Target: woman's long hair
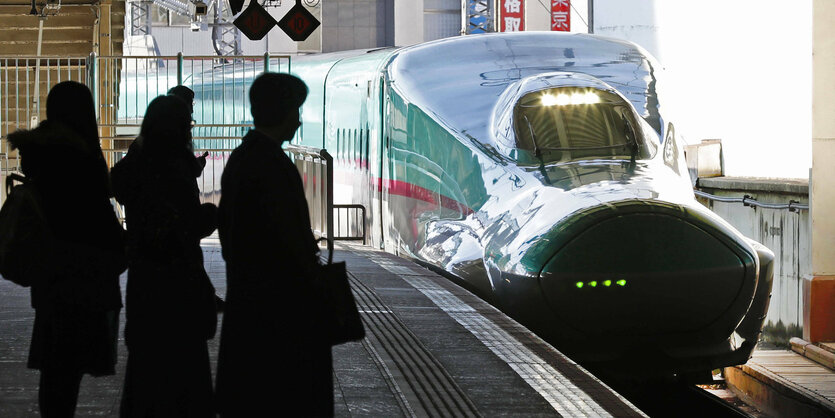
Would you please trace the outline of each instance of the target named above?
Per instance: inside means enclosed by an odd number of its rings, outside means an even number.
[[[47,121],[59,123],[71,129],[83,138],[86,144],[94,150],[100,150],[99,138],[95,110],[95,106],[91,92],[86,85],[73,81],[65,81],[55,85],[48,93],[46,107]]]
[[[149,105],[142,123],[140,134],[142,138],[144,151],[150,155],[166,155],[171,156],[178,155],[183,152],[192,152],[193,148],[191,140],[191,117],[187,104],[180,99],[172,96],[158,96]]]

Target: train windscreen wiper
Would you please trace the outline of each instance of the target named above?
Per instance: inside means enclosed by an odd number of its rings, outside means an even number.
[[[634,134],[635,132],[626,116],[622,110],[621,113],[621,117],[624,124],[624,135],[627,140],[627,145],[630,150],[630,160],[633,164],[635,162],[640,148],[637,142],[637,138]]]
[[[531,136],[531,140],[534,148],[534,155],[539,159],[540,163],[539,169],[545,180],[548,185],[552,184],[545,168],[544,160],[541,153],[540,149],[538,148],[532,126],[527,116],[528,115],[523,115]]]

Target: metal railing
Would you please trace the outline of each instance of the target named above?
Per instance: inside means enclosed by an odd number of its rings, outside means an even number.
[[[760,202],[748,195],[741,197],[729,197],[719,196],[696,190],[694,190],[695,195],[707,199],[727,203],[741,203],[745,206],[766,208],[769,209],[786,209],[792,212],[797,212],[801,210],[809,210],[809,204],[801,204],[800,202],[792,200],[785,204]]]
[[[249,121],[247,89],[256,75],[262,72],[290,72],[290,57],[269,55],[221,57],[211,55],[205,56],[98,56],[91,54],[85,57],[32,56],[0,57],[0,137],[4,138],[14,130],[31,127],[34,116],[36,124],[44,114],[43,100],[51,87],[62,81],[73,80],[89,85],[95,99],[101,129],[121,127],[137,128],[150,101],[177,85],[185,85],[195,90],[195,119],[198,125],[236,125]],[[102,132],[102,139],[110,139],[108,132]]]
[[[224,57],[212,56],[178,56],[98,57],[97,62],[118,61],[122,69],[119,81],[118,126],[137,126],[151,100],[177,85],[184,85],[194,90],[194,118],[198,127],[213,125],[233,125],[251,122],[248,110],[247,90],[255,76],[263,72],[290,72],[290,57],[269,55]],[[112,74],[109,79],[116,79]],[[233,136],[240,136],[238,131]]]
[[[328,243],[328,249],[332,252],[334,237],[332,231],[334,231],[333,202],[333,157],[324,149],[288,144],[285,150],[298,168],[302,180],[310,214],[311,226],[317,239],[326,236]]]
[[[18,170],[17,159],[9,160],[17,155],[5,140],[8,134],[16,130],[30,128],[36,125],[45,115],[44,101],[50,88],[61,81],[71,80],[86,83],[88,71],[88,57],[30,56],[19,56],[15,57],[0,57],[0,159],[3,173]]]
[[[95,100],[103,151],[109,164],[114,164],[123,157],[130,142],[138,133],[144,113],[150,101],[177,85],[186,85],[195,91],[193,136],[196,154],[208,151],[207,164],[198,182],[202,201],[218,203],[220,195],[220,179],[227,160],[245,132],[252,127],[247,94],[248,87],[257,75],[266,71],[290,71],[290,57],[269,55],[224,57],[210,56],[110,56],[100,57],[93,54],[86,57],[32,57],[0,58],[0,106],[0,138],[4,139],[11,131],[32,126],[32,115],[42,119],[45,107],[42,102],[51,87],[62,81],[72,80],[84,83],[90,88]],[[336,205],[352,220],[345,224],[345,235],[336,234],[334,226],[333,179],[333,160],[327,150],[288,144],[285,149],[298,168],[303,181],[314,235],[328,239],[328,248],[332,249],[334,239],[365,240],[365,208],[360,205]],[[19,167],[9,165],[7,144],[3,141],[4,148],[0,150],[0,169],[13,171]],[[40,93],[36,98],[30,85],[37,67],[43,76],[40,80]],[[347,211],[355,211],[352,218]]]
[[[219,191],[219,175],[229,151],[238,145],[241,137],[252,126],[247,97],[247,90],[255,76],[265,71],[290,72],[290,57],[269,55],[221,57],[215,56],[98,56],[91,54],[85,57],[30,56],[0,57],[0,168],[2,174],[19,170],[19,161],[5,139],[9,133],[19,129],[31,128],[45,117],[45,99],[49,90],[57,83],[68,80],[84,83],[90,88],[96,103],[96,109],[102,146],[109,165],[115,164],[126,149],[128,141],[137,135],[147,106],[155,97],[165,94],[172,86],[185,85],[195,90],[194,117],[196,123],[194,131],[195,148],[211,151],[210,157],[222,163],[210,166],[210,176],[205,176],[200,184],[212,186],[204,194],[205,200],[216,201],[215,191]],[[0,204],[5,199],[0,192]]]
[[[338,240],[361,241],[366,244],[366,210],[364,206],[360,204],[334,204],[333,209],[335,212],[335,221],[334,240]],[[343,212],[347,222],[343,223]]]

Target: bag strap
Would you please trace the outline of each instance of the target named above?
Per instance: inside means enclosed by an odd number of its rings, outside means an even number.
[[[321,241],[325,240],[327,242],[328,248],[328,265],[332,264],[333,254],[333,250],[332,241],[330,240],[326,237],[320,237],[315,241],[317,245]]]
[[[14,185],[14,181],[17,181],[21,183],[24,183],[28,182],[28,179],[22,175],[17,173],[12,173],[7,176],[6,181],[6,195],[8,196],[11,192]]]

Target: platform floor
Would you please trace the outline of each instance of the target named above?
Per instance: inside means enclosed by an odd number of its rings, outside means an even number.
[[[747,364],[725,369],[726,382],[742,399],[770,415],[784,417],[835,417],[835,372],[790,350],[757,350]]]
[[[334,259],[347,261],[350,277],[367,331],[366,340],[334,347],[335,415],[344,416],[645,416],[627,401],[563,355],[494,308],[433,272],[392,255],[359,246],[341,246]],[[34,312],[29,306],[29,291],[0,279],[0,417],[37,417],[37,393],[38,373],[25,367]],[[124,345],[120,343],[118,372],[115,376],[96,378],[84,377],[76,416],[117,416],[126,354]],[[219,293],[225,295],[225,268],[217,238],[203,240],[206,267]],[[209,343],[213,369],[218,345],[218,338]]]

